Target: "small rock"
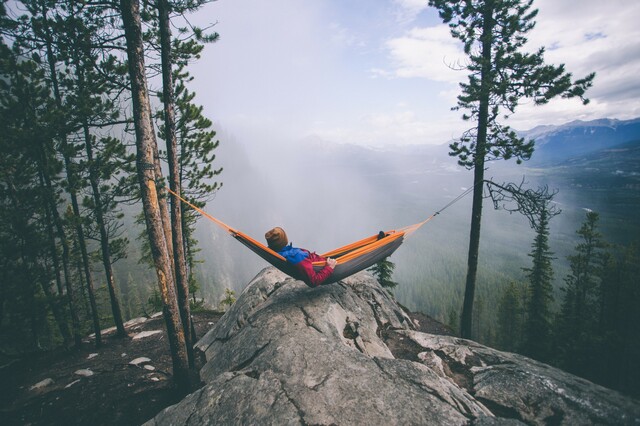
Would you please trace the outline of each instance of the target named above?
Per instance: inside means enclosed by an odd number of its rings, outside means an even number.
[[[127,357],[127,354],[126,353],[122,353],[121,356],[123,358]]]
[[[30,387],[30,390],[38,390],[51,385],[55,383],[54,382],[53,379],[49,378],[48,378],[41,381]]]
[[[147,318],[145,317],[139,317],[130,320],[124,323],[125,328],[126,327],[130,327],[132,326],[141,324],[147,321]]]
[[[109,334],[116,331],[117,330],[116,326],[113,326],[106,329],[101,330],[101,335]],[[95,333],[94,336],[95,338]]]
[[[65,389],[69,388],[74,385],[80,382],[80,380],[78,379],[74,381],[65,386]]]
[[[162,333],[162,330],[152,330],[148,331],[144,331],[139,333],[135,335],[132,339],[135,340],[151,336],[157,334]]]
[[[162,316],[162,312],[158,312],[153,314],[149,317],[152,319],[158,318],[158,317]]]
[[[94,372],[89,369],[82,369],[75,371],[74,374],[85,377],[89,377],[95,374],[94,373]]]
[[[146,357],[139,357],[129,362],[129,365],[138,366],[139,366],[143,364],[151,362],[151,359],[150,359]]]
[[[99,355],[97,354],[99,353],[92,353],[88,355],[87,359],[91,359]]]
[[[155,367],[151,365],[144,365],[144,367],[143,368],[150,371],[154,371],[155,369]]]
[[[151,377],[150,380],[156,382],[160,381],[160,379],[159,378],[154,376],[155,377]]]

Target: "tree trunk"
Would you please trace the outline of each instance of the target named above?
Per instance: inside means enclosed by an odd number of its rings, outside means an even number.
[[[51,255],[55,277],[57,293],[62,297],[64,294],[62,283],[60,261],[55,240],[55,233],[53,227],[53,221],[50,207],[47,200],[44,207],[46,218],[46,226],[49,243],[49,248]],[[39,177],[41,186],[45,189],[44,179],[41,172]]]
[[[71,335],[68,326],[68,324],[61,311],[57,301],[53,293],[46,282],[41,279],[40,284],[48,304],[50,308],[65,343],[65,348],[67,343],[71,340]]]
[[[192,232],[188,227],[187,221],[185,215],[182,215],[182,229],[184,253],[185,253],[187,285],[190,294],[191,290],[191,282],[196,278],[193,278],[194,270],[194,255],[192,251],[192,246],[190,242]],[[198,338],[192,316],[191,318],[190,327],[192,342],[197,342]],[[193,294],[191,294],[193,303],[197,303],[196,293],[195,289]],[[180,167],[180,181],[182,181],[182,167]]]
[[[62,222],[54,198],[54,190],[52,187],[51,180],[46,172],[44,175],[45,182],[49,196],[49,200],[50,210],[55,228],[62,247],[62,263],[67,302],[69,307],[69,311],[71,318],[75,349],[80,349],[82,337],[80,331],[80,322],[77,310],[73,296],[75,292],[72,285],[72,276],[70,266],[70,250]]]
[[[56,282],[56,287],[61,301],[64,296],[63,292],[59,258],[55,241],[55,234],[53,228],[51,210],[47,199],[45,201],[46,227],[49,240],[49,244]],[[67,320],[50,289],[43,280],[41,282],[42,288],[53,313],[60,330],[64,343],[65,349],[71,340],[71,333],[69,329]],[[39,177],[41,186],[45,187],[43,173],[41,172]]]
[[[96,169],[97,166],[93,159],[93,152],[88,125],[85,121],[83,126],[85,141],[85,145],[89,167],[89,175],[90,183],[92,188],[97,225],[99,229],[100,235],[101,250],[103,265],[106,277],[107,286],[109,291],[112,312],[117,331],[117,337],[126,337],[127,335],[124,325],[119,301],[116,293],[115,282],[109,245],[109,237],[107,231],[103,213],[103,206],[99,184],[99,178]]]
[[[468,265],[463,306],[461,317],[461,338],[472,338],[472,329],[473,307],[476,283],[480,237],[482,210],[483,195],[484,167],[486,151],[488,118],[489,112],[489,88],[491,84],[491,63],[492,57],[491,53],[492,39],[491,34],[493,27],[493,2],[488,1],[485,8],[482,41],[482,49],[483,63],[481,73],[481,93],[479,103],[478,132],[474,163],[474,186],[468,258]]]
[[[181,194],[181,186],[177,153],[177,146],[174,104],[174,85],[172,72],[171,39],[169,12],[170,7],[167,0],[158,0],[157,4],[159,17],[159,25],[161,44],[162,72],[163,82],[163,95],[165,126],[165,137],[167,148],[169,171],[169,181],[170,189],[179,195]],[[193,344],[191,332],[191,321],[189,297],[189,287],[187,277],[185,254],[183,239],[181,202],[173,197],[171,204],[172,241],[176,284],[180,313],[186,341],[189,364],[191,368],[195,368],[194,359]]]
[[[139,5],[137,0],[119,0],[127,45],[128,64],[132,90],[133,112],[136,133],[137,167],[145,217],[154,263],[158,278],[158,284],[163,303],[163,311],[172,355],[174,380],[179,390],[184,393],[191,388],[185,339],[176,299],[170,258],[155,179],[160,179],[161,175],[156,176],[154,153],[158,150],[151,119],[151,110],[146,80]]]
[[[102,343],[100,325],[92,276],[89,257],[86,245],[86,240],[83,227],[81,223],[82,219],[77,198],[75,173],[71,161],[65,151],[64,157],[69,183],[69,190],[74,217],[77,239],[81,255],[82,265],[82,269],[86,282],[87,291],[88,293],[95,336],[95,341],[96,347],[100,347]],[[69,148],[63,147],[64,150]]]

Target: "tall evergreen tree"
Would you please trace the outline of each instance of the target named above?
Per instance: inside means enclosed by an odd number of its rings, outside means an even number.
[[[49,190],[44,181],[43,175],[55,175],[59,170],[59,164],[55,160],[51,142],[55,136],[55,109],[38,55],[27,56],[20,43],[14,42],[10,49],[3,37],[0,43],[0,132],[0,238],[0,267],[3,271],[4,279],[0,283],[3,300],[12,301],[2,308],[11,337],[10,341],[14,350],[28,350],[41,349],[43,342],[52,342],[51,337],[42,334],[47,333],[46,318],[48,314],[46,306],[50,309],[66,342],[70,337],[65,316],[62,311],[51,283],[55,281],[56,274],[50,267],[52,236],[50,224],[50,202]],[[2,19],[2,31],[13,24]]]
[[[562,302],[560,315],[557,325],[556,340],[556,347],[559,351],[560,363],[563,367],[576,374],[583,375],[587,374],[594,357],[595,340],[597,336],[600,305],[598,295],[604,252],[606,245],[598,229],[599,214],[591,211],[586,214],[586,220],[576,232],[580,238],[580,242],[575,246],[575,254],[568,256],[571,271],[565,279],[564,296]]]
[[[169,247],[171,243],[165,230],[156,181],[162,181],[162,174],[158,172],[156,155],[158,151],[156,138],[151,119],[152,115],[146,76],[139,4],[137,0],[120,0],[120,7],[127,43],[127,52],[132,93],[134,122],[136,131],[137,159],[137,168],[148,234],[158,280],[159,289],[163,304],[164,316],[172,354],[174,379],[180,392],[187,392],[192,388],[184,334],[175,292],[175,283]]]
[[[640,366],[637,361],[640,357],[640,308],[640,287],[637,280],[640,275],[640,252],[637,243],[622,248],[617,256],[613,257],[613,262],[609,264],[609,276],[603,280],[602,296],[605,300],[604,304],[602,349],[600,353],[602,357],[602,370],[605,375],[605,381],[601,382],[606,385],[630,394],[637,398],[640,397],[640,389],[637,385],[640,381]]]
[[[174,38],[171,32],[172,16],[195,11],[207,1],[176,2],[167,0],[158,0],[156,4],[158,17],[158,27],[163,88],[160,98],[163,104],[162,124],[159,134],[166,144],[166,157],[169,168],[169,186],[172,191],[186,198],[206,199],[212,197],[219,184],[209,181],[221,171],[212,169],[215,156],[210,152],[217,147],[217,142],[212,142],[215,132],[210,131],[211,122],[202,116],[202,109],[190,103],[195,94],[190,94],[186,88],[186,83],[192,80],[186,69],[187,65],[199,57],[205,43],[215,42],[218,38],[218,33],[206,34],[199,28],[178,28],[178,36]],[[198,287],[193,272],[194,259],[193,230],[196,216],[191,212],[184,212],[180,200],[170,197],[176,279],[181,314],[187,335],[195,340],[195,330],[192,326],[189,313],[189,293]],[[190,351],[190,360],[193,361],[193,355]]]
[[[537,233],[532,246],[532,251],[528,254],[532,259],[532,268],[524,268],[529,282],[529,286],[526,310],[527,314],[524,329],[524,339],[522,353],[544,362],[549,359],[551,344],[551,307],[553,303],[553,289],[552,285],[553,273],[552,265],[553,255],[549,247],[549,211],[546,207],[542,209],[537,228]]]
[[[211,129],[213,123],[202,114],[203,108],[193,102],[196,94],[188,90],[187,86],[193,79],[186,69],[189,63],[199,57],[204,45],[198,42],[199,38],[185,41],[178,38],[173,39],[172,48],[174,64],[172,80],[174,85],[175,140],[176,146],[172,155],[168,150],[160,153],[175,167],[171,177],[174,182],[171,189],[202,209],[208,200],[212,199],[222,184],[214,180],[222,172],[222,168],[215,168],[215,151],[220,142],[215,140],[216,132]],[[181,227],[173,227],[174,233],[180,228],[182,232],[181,239],[183,243],[186,267],[188,291],[183,292],[187,295],[196,291],[199,287],[195,274],[196,254],[199,250],[194,236],[195,228],[199,215],[191,209],[180,211]],[[166,125],[159,125],[159,137],[166,141],[167,147],[171,146]],[[171,196],[172,211],[177,208],[181,201]],[[214,42],[217,38],[217,34],[204,37],[204,42]],[[166,93],[160,93],[159,97],[165,104]],[[166,117],[168,112],[164,111],[162,116]],[[169,161],[174,154],[174,159]],[[195,328],[191,327],[193,333]]]
[[[504,290],[502,295],[498,303],[497,322],[498,330],[498,344],[501,349],[508,351],[515,351],[519,349],[522,335],[522,312],[523,308],[522,304],[521,289],[512,281]]]
[[[171,3],[167,0],[157,0],[157,5],[159,24],[162,76],[163,84],[162,97],[164,108],[164,133],[166,144],[169,169],[169,185],[171,190],[180,196],[182,192],[179,172],[178,153],[178,145],[176,133],[175,96],[172,49],[172,39],[170,21]],[[193,349],[194,339],[190,309],[189,292],[189,286],[185,253],[182,212],[182,203],[174,199],[171,203],[171,224],[173,249],[174,271],[178,302],[186,343],[190,368],[195,368],[195,361]]]
[[[86,191],[90,194],[83,201],[94,221],[87,223],[87,228],[93,222],[98,234],[97,239],[100,245],[100,255],[105,275],[112,315],[119,337],[126,336],[114,275],[111,237],[109,230],[109,213],[117,207],[112,201],[112,193],[118,189],[113,183],[118,181],[118,177],[133,172],[127,165],[127,160],[131,162],[124,151],[124,147],[116,138],[98,138],[93,134],[92,127],[102,125],[109,125],[119,114],[110,98],[111,79],[100,72],[100,56],[107,57],[106,61],[112,60],[100,47],[101,41],[98,32],[105,24],[104,9],[92,9],[88,12],[82,3],[71,2],[69,9],[71,18],[62,30],[68,41],[61,46],[61,57],[74,68],[73,79],[70,75],[64,81],[67,91],[67,103],[73,105],[71,111],[79,129],[78,145],[86,156],[82,159],[84,173],[89,186]]]
[[[81,340],[77,310],[74,304],[68,237],[64,231],[64,223],[58,211],[58,207],[62,200],[60,196],[61,181],[59,177],[60,172],[59,161],[56,157],[55,138],[40,137],[39,154],[34,159],[39,165],[41,185],[46,187],[45,193],[47,198],[46,215],[46,221],[50,223],[49,227],[49,246],[54,259],[53,266],[57,281],[61,281],[58,287],[60,295],[64,291],[73,326],[74,343],[79,347]],[[11,41],[15,52],[21,50],[30,52],[39,72],[46,73],[48,61],[42,62],[42,58],[48,59],[53,51],[51,38],[45,29],[51,30],[46,24],[43,10],[46,10],[46,2],[33,2],[16,3],[11,5],[13,16],[18,16],[14,21],[6,16],[2,18],[2,35]],[[49,108],[47,130],[55,132],[64,126],[64,115],[58,106],[50,103]],[[50,93],[56,89],[54,82],[49,76],[45,76],[42,83]],[[17,94],[15,100],[20,107],[28,105],[29,99]],[[39,129],[36,121],[28,121],[24,126],[25,130]],[[56,260],[56,240],[62,248],[61,255],[61,262]]]
[[[558,66],[546,65],[543,60],[544,47],[533,53],[523,53],[527,33],[534,27],[537,10],[531,10],[533,0],[494,0],[474,1],[452,0],[429,0],[429,5],[438,9],[440,17],[450,26],[452,36],[462,41],[468,60],[466,69],[469,73],[467,82],[461,84],[462,91],[455,110],[467,110],[462,119],[476,123],[459,140],[452,143],[450,155],[458,157],[458,163],[474,171],[474,192],[472,206],[467,276],[461,322],[461,335],[467,338],[471,336],[481,225],[484,175],[487,161],[515,158],[518,163],[531,157],[535,143],[518,137],[515,131],[499,123],[499,118],[513,113],[522,98],[532,99],[535,104],[544,104],[556,96],[582,98],[594,77],[594,73],[573,83],[571,74],[566,72],[563,65]]]
[[[222,187],[222,183],[216,180],[223,171],[221,167],[215,167],[216,157],[216,150],[219,146],[219,142],[216,138],[216,133],[212,128],[212,122],[203,115],[203,107],[194,103],[195,93],[188,90],[187,83],[192,80],[185,68],[185,64],[181,64],[176,71],[176,89],[177,135],[179,154],[179,169],[180,183],[183,196],[199,208],[204,208],[207,202],[213,199],[217,191]],[[182,214],[185,249],[188,271],[189,292],[194,292],[199,286],[195,275],[196,256],[199,250],[197,246],[198,242],[194,237],[196,223],[199,218],[198,213],[191,209],[187,209]],[[193,53],[198,54],[202,46],[191,41],[183,44],[190,44],[189,48]],[[184,51],[186,47],[176,47]]]
[[[67,59],[65,73],[60,72],[59,54],[61,45],[56,38],[58,34],[57,29],[76,24],[75,17],[69,15],[62,17],[56,14],[57,10],[50,10],[56,5],[43,0],[31,0],[22,2],[29,14],[21,18],[22,28],[22,34],[17,38],[16,42],[31,50],[42,52],[42,56],[46,59],[50,87],[57,109],[58,122],[54,129],[57,133],[58,148],[64,160],[66,179],[65,188],[69,195],[73,213],[70,217],[82,258],[84,277],[90,301],[96,345],[101,346],[100,321],[95,297],[90,255],[87,245],[85,228],[86,218],[81,212],[80,205],[81,193],[85,186],[86,182],[82,174],[82,166],[78,156],[82,149],[81,145],[75,143],[73,139],[73,130],[77,125],[67,108],[73,105],[73,102],[65,105],[65,95],[63,91],[62,83],[68,81],[68,73],[74,69],[68,56]],[[55,15],[54,19],[49,15]]]

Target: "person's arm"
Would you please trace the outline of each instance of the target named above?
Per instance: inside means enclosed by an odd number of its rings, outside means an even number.
[[[335,261],[329,258],[326,265],[319,271],[315,271],[311,260],[307,258],[296,265],[298,269],[305,278],[303,281],[312,287],[316,287],[320,285],[330,277],[333,272],[333,268],[330,263],[335,266]]]

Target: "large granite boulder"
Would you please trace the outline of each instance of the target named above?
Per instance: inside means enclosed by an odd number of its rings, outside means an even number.
[[[369,274],[361,273],[337,283],[312,289],[272,268],[266,268],[250,283],[233,306],[207,335],[198,342],[197,348],[206,363],[200,372],[205,386],[156,416],[149,424],[201,425],[238,424],[367,424],[446,424],[640,424],[640,404],[615,392],[524,357],[491,349],[467,340],[418,332],[407,315]]]

